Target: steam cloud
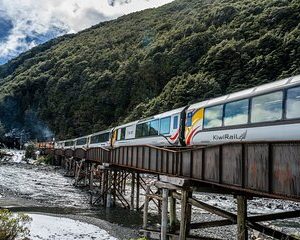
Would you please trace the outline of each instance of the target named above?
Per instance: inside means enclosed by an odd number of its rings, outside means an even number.
[[[162,5],[170,2],[174,0],[62,0],[12,0],[0,0],[0,25],[4,21],[9,22],[12,26],[7,36],[3,39],[0,32],[0,58],[11,58],[35,46],[52,38],[68,33],[74,33],[89,27],[103,21],[112,19],[128,13]]]

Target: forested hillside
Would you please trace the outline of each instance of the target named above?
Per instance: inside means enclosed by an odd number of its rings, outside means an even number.
[[[6,132],[13,127],[33,129],[33,136],[38,134],[47,126],[60,138],[73,137],[101,130],[118,123],[160,112],[255,85],[275,80],[300,73],[300,0],[287,1],[283,0],[177,0],[169,5],[128,15],[113,21],[102,23],[78,34],[59,38],[37,47],[0,67],[0,120]]]

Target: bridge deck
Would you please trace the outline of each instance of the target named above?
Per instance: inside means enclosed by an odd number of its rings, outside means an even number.
[[[59,156],[72,157],[76,159],[83,159],[100,163],[109,163],[115,166],[121,167],[144,172],[154,173],[187,178],[195,181],[195,185],[207,184],[224,188],[232,191],[243,192],[267,197],[284,198],[296,201],[300,201],[300,142],[254,142],[252,143],[233,143],[188,149],[172,149],[160,148],[152,146],[128,146],[120,147],[108,150],[101,148],[94,148],[85,150],[81,149],[74,150],[68,149],[64,151],[60,150],[54,150],[54,154]]]

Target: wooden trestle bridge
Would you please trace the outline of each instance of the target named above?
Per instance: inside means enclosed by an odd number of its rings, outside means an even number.
[[[125,146],[108,150],[103,148],[77,149],[51,149],[40,147],[44,153],[54,155],[55,162],[65,167],[69,176],[75,176],[75,184],[90,187],[92,204],[102,204],[109,207],[117,203],[132,210],[144,210],[143,232],[147,237],[163,239],[208,239],[190,235],[191,229],[205,228],[237,224],[237,239],[248,239],[248,228],[254,229],[276,239],[298,239],[261,224],[261,222],[274,220],[300,217],[300,211],[285,212],[256,216],[247,216],[247,200],[256,197],[272,198],[296,201],[300,201],[300,142],[260,142],[244,143],[240,142],[193,148],[162,148],[151,146]],[[234,214],[199,201],[192,194],[195,189],[199,191],[235,195],[237,203],[237,213]],[[191,222],[192,206],[200,208],[222,217],[222,220],[195,223]],[[160,229],[152,229],[148,223],[148,209],[150,203],[158,207],[161,218]],[[130,179],[130,200],[124,196],[126,180]],[[180,220],[178,224],[176,213],[176,201],[180,203]],[[140,197],[140,190],[145,194],[145,199],[141,204]],[[144,178],[150,175],[156,178],[150,182]]]

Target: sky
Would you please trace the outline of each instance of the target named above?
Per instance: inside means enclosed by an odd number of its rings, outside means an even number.
[[[0,0],[0,65],[8,60],[29,49],[52,38],[68,33],[75,33],[103,21],[110,20],[129,13],[149,8],[157,7],[173,1],[174,0]]]

